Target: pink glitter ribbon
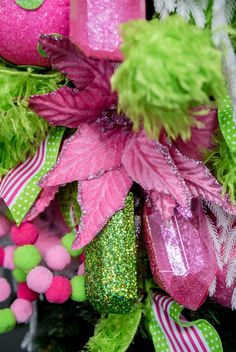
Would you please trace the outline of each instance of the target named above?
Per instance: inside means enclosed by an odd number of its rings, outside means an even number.
[[[121,39],[119,33],[119,25],[130,20],[145,18],[145,1],[143,0],[71,0],[70,5],[70,39],[83,50],[86,55],[101,59],[107,58],[116,61],[122,60],[122,55],[119,49],[121,43]]]
[[[144,230],[145,240],[148,251],[153,277],[155,281],[179,303],[190,309],[195,310],[203,303],[207,295],[211,283],[217,271],[217,264],[212,245],[201,203],[200,201],[194,199],[192,207],[193,216],[190,220],[181,209],[177,208],[174,211],[174,216],[163,225],[158,210],[148,214],[147,209],[144,209]]]

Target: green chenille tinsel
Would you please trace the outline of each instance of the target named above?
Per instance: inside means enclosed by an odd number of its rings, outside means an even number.
[[[86,347],[89,352],[125,352],[128,348],[132,341],[136,333],[141,319],[142,313],[142,305],[138,303],[129,314],[110,314],[107,316],[103,316],[97,324],[95,328],[94,335],[95,336],[91,337]]]
[[[215,138],[215,142],[216,148],[211,152],[207,153],[205,158],[205,162],[219,182],[221,185],[222,183],[224,193],[228,193],[232,202],[235,203],[236,199],[236,155],[232,154],[232,153],[229,149],[227,144],[224,138],[220,132]]]
[[[39,117],[28,108],[28,96],[35,94],[41,94],[53,91],[62,84],[63,80],[62,76],[57,73],[46,73],[42,74],[34,72],[32,68],[28,68],[28,70],[22,70],[15,68],[10,68],[0,64],[0,151],[0,177],[19,163],[23,161],[29,156],[34,154],[40,143],[45,137],[48,130],[48,125],[45,120]]]
[[[190,127],[198,123],[190,113],[191,108],[203,104],[210,105],[212,99],[219,100],[226,92],[224,79],[221,68],[221,53],[215,49],[211,41],[211,33],[208,29],[202,30],[193,25],[186,23],[181,17],[174,15],[162,21],[155,19],[151,21],[132,21],[122,26],[123,45],[122,49],[125,59],[119,67],[112,78],[112,85],[119,95],[119,108],[125,111],[134,124],[136,131],[142,123],[149,135],[156,138],[163,126],[169,137],[174,139],[179,135],[184,139],[190,138]]]

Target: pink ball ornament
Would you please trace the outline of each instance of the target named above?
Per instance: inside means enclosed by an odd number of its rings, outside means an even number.
[[[70,298],[72,291],[71,284],[69,280],[65,277],[59,276],[54,276],[52,283],[50,287],[46,293],[46,299],[51,303],[61,304],[65,302]]]
[[[37,1],[38,6],[30,6],[33,1],[11,0],[1,0],[0,15],[0,20],[1,24],[0,29],[0,56],[13,63],[19,65],[30,65],[49,66],[48,60],[47,60],[40,55],[37,50],[37,45],[38,39],[41,34],[51,34],[56,33],[64,35],[68,35],[69,29],[69,0],[45,0]]]
[[[3,266],[4,260],[5,255],[3,247],[0,246],[0,266]]]
[[[19,246],[21,246],[29,244],[33,244],[37,241],[39,233],[37,228],[35,225],[28,222],[24,222],[26,223],[22,223],[18,228],[15,224],[12,228],[11,231],[11,238],[14,243]]]
[[[35,292],[29,288],[26,282],[25,282],[18,284],[17,293],[17,297],[20,298],[27,300],[32,302],[33,301],[37,300],[39,296],[38,293]]]
[[[13,256],[14,256],[14,252],[16,248],[16,246],[12,246],[14,245],[5,247],[4,252],[5,255],[4,256],[3,267],[10,270],[13,270],[15,267]]]
[[[14,314],[15,314],[16,320],[19,323],[24,323],[28,321],[32,315],[33,311],[33,306],[32,302],[29,301],[24,299],[19,298],[15,300],[10,307]]]
[[[4,278],[0,278],[0,302],[3,302],[8,299],[11,293],[11,289],[10,285],[6,279]]]
[[[63,270],[66,266],[70,264],[71,260],[70,254],[69,253],[64,246],[60,245],[56,245],[49,249],[46,254],[45,259],[48,267],[54,270]]]
[[[42,266],[38,266],[31,270],[27,276],[27,284],[29,288],[38,293],[45,293],[49,288],[52,283],[53,277],[53,275],[51,271],[46,268]]]

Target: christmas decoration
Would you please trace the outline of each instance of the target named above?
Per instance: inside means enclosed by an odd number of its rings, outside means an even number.
[[[29,329],[21,344],[22,350],[44,352],[135,352],[139,351],[178,352],[235,351],[236,264],[235,143],[235,49],[236,7],[233,1],[157,0],[152,1],[46,0],[3,0],[0,9],[0,213],[0,334],[8,332],[20,324],[28,324]],[[5,351],[9,346],[3,346],[0,335],[0,344]]]

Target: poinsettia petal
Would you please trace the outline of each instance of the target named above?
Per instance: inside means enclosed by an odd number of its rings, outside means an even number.
[[[173,197],[167,194],[159,192],[153,191],[150,192],[150,197],[153,207],[153,211],[158,211],[160,214],[163,222],[165,222],[171,219],[171,218],[174,214],[174,210],[177,205],[176,201],[173,198]]]
[[[173,143],[182,153],[192,159],[201,160],[202,155],[201,154],[202,151],[210,149],[213,147],[212,137],[218,126],[218,122],[217,113],[216,109],[212,109],[209,113],[205,114],[200,114],[201,110],[202,112],[204,108],[203,106],[198,112],[198,114],[194,116],[198,121],[202,123],[202,127],[197,127],[195,126],[191,128],[191,137],[189,141],[185,142],[180,138],[179,138]]]
[[[78,180],[91,179],[101,175],[108,170],[111,170],[120,167],[122,153],[128,136],[115,129],[114,129],[103,134],[101,134],[99,126],[91,124],[92,125],[82,125],[79,129],[73,136],[65,141],[57,164],[42,180],[40,184],[43,187],[63,184]]]
[[[122,166],[119,170],[114,170],[106,173],[99,178],[88,181],[84,181],[79,184],[79,191],[78,200],[82,210],[81,224],[76,238],[73,245],[75,249],[83,247],[93,240],[96,235],[101,231],[113,214],[124,207],[126,196],[132,184],[133,183]]]
[[[173,146],[170,149],[170,154],[183,177],[193,197],[200,197],[207,201],[211,201],[221,206],[231,209],[231,207],[227,196],[222,196],[222,188],[215,178],[211,174],[209,170],[202,162],[193,160],[183,155]]]
[[[39,115],[48,121],[52,125],[66,126],[72,128],[77,128],[81,123],[85,122],[89,123],[95,120],[102,111],[110,105],[109,99],[101,95],[100,90],[86,90],[80,91],[66,87],[63,87],[52,93],[41,95],[35,95],[30,98],[29,107]]]
[[[184,181],[171,159],[167,147],[153,141],[147,139],[145,132],[143,131],[136,134],[132,134],[127,142],[122,159],[122,162],[128,174],[135,182],[140,184],[145,190],[154,190],[171,195],[180,204],[184,206],[188,205],[190,200],[188,196],[188,190],[184,182]]]
[[[47,187],[42,190],[38,198],[28,213],[25,218],[26,221],[30,221],[32,220],[45,210],[50,204],[50,203],[54,198],[59,189],[59,186],[54,186],[52,187]]]
[[[41,46],[48,56],[51,62],[52,66],[60,71],[64,74],[75,84],[77,88],[82,89],[92,84],[94,89],[95,88],[99,87],[103,94],[110,95],[111,93],[110,79],[113,74],[116,67],[117,63],[106,60],[96,60],[85,56],[68,38],[60,36],[60,37],[49,35],[42,35],[39,40]]]

